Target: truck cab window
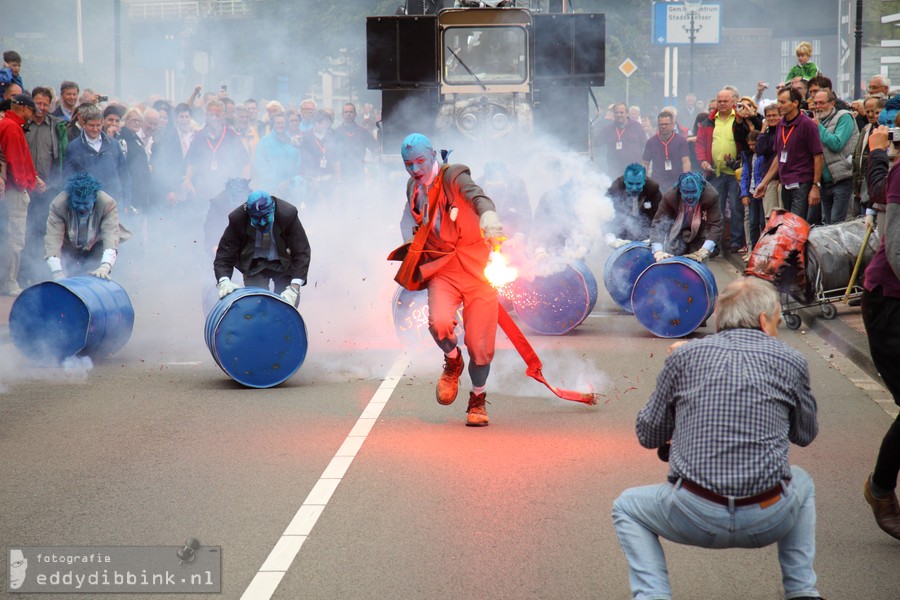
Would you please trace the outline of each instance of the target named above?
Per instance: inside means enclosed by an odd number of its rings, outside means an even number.
[[[443,32],[443,51],[445,68],[444,77],[447,84],[470,85],[477,82],[490,83],[518,84],[525,81],[527,69],[524,58],[526,54],[526,39],[524,29],[517,27],[493,27],[452,27]]]

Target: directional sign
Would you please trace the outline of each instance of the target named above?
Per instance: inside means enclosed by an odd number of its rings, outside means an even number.
[[[637,66],[630,58],[626,58],[617,68],[628,78],[637,70]]]
[[[698,11],[693,16],[693,24],[690,13],[683,3],[671,2],[653,2],[653,24],[652,28],[654,45],[689,45],[691,41],[691,30],[693,26],[694,44],[716,45],[720,43],[720,4],[703,2]]]

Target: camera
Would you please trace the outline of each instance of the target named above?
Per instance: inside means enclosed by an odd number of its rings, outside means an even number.
[[[108,96],[103,95],[99,95],[101,96],[98,96],[98,102],[106,102],[109,100]]]
[[[221,89],[222,92],[227,92],[227,85],[223,84],[220,89]]]
[[[891,127],[888,131],[888,140],[892,142],[900,142],[900,127]]]

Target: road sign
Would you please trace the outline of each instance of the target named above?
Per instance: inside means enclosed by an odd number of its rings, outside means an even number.
[[[683,3],[667,2],[653,2],[652,32],[654,45],[687,45],[691,43],[691,15]],[[721,28],[720,15],[721,4],[703,2],[693,19],[694,36],[694,44],[714,45],[720,43],[720,32]]]
[[[630,58],[626,58],[617,68],[628,78],[637,70],[637,66]]]

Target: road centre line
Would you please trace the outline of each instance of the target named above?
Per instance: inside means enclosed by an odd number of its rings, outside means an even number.
[[[269,600],[272,596],[310,533],[358,452],[409,365],[409,356],[401,353],[368,403],[346,438],[296,513],[241,597],[242,600]]]

